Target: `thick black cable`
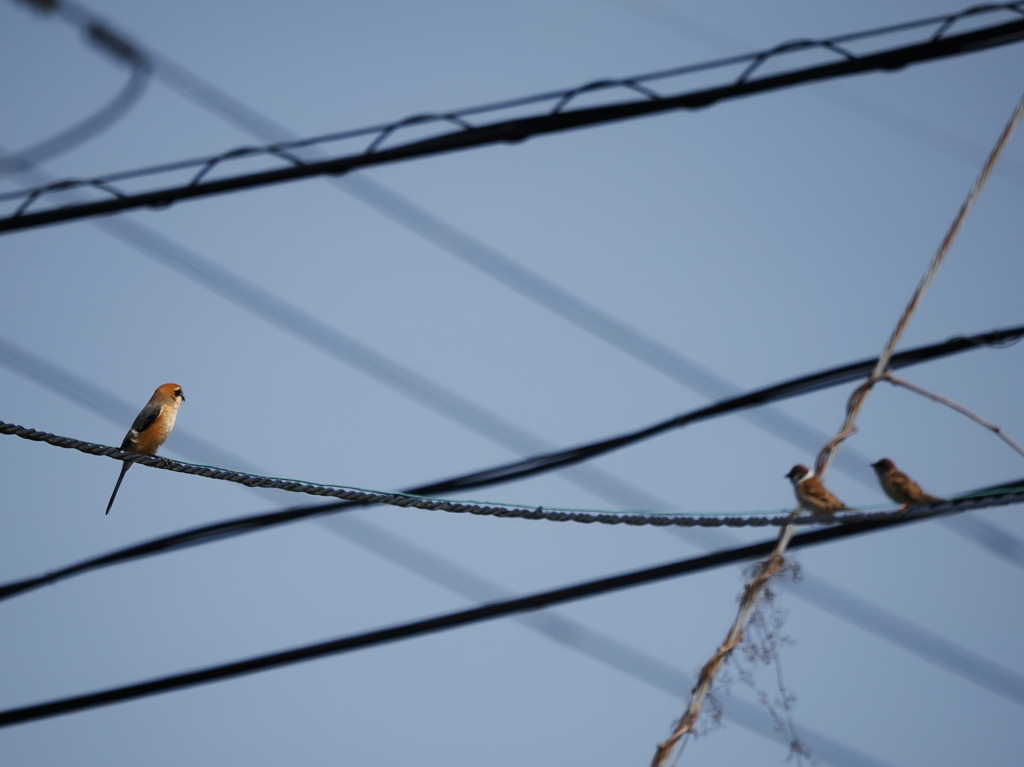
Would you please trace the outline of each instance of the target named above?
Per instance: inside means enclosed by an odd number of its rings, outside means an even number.
[[[435,114],[420,115],[389,123],[302,139],[280,133],[275,123],[262,117],[257,118],[259,132],[265,134],[269,146],[238,149],[215,156],[164,164],[127,172],[106,175],[103,180],[110,182],[194,167],[207,167],[221,159],[286,152],[350,138],[392,132],[404,125],[422,125],[426,123],[458,121],[482,113],[503,111],[550,101],[564,102],[581,93],[670,78],[743,64],[748,67],[761,66],[772,58],[816,48],[828,51],[830,56],[842,55],[836,46],[867,38],[905,32],[926,27],[937,27],[932,39],[941,38],[955,22],[972,17],[1001,12],[1017,15],[1024,14],[1024,1],[973,6],[961,11],[834,37],[820,41],[804,40],[784,43],[770,49],[614,80],[603,80],[567,90],[554,91]],[[91,38],[96,38],[98,30],[104,40],[114,41],[117,47],[132,55],[142,56],[142,48],[82,6],[66,1],[55,4],[69,22],[79,27]],[[155,61],[173,87],[196,91],[200,97],[207,101],[224,96],[212,87],[202,84],[171,61],[146,51],[146,60]],[[231,122],[251,121],[254,113],[235,99],[231,99],[218,109]],[[11,194],[3,194],[0,200],[12,199]]]
[[[473,608],[413,622],[184,673],[176,674],[138,683],[28,706],[0,711],[0,727],[37,720],[271,669],[300,662],[423,635],[527,611],[539,609],[621,589],[694,573],[770,554],[775,545],[774,539],[763,542],[689,559]],[[833,527],[794,536],[790,548],[813,545],[900,525],[917,520],[907,516],[890,520]]]
[[[728,413],[859,379],[874,367],[875,360],[867,359],[777,384],[680,415],[646,428],[613,438],[531,458],[489,469],[414,487],[402,492],[412,495],[433,496],[500,483],[567,466],[654,436],[667,430]],[[114,564],[192,546],[291,522],[360,507],[366,504],[341,501],[332,503],[299,506],[198,527],[91,558],[42,575],[0,585],[0,600],[86,572]],[[967,337],[958,337],[942,343],[912,349],[893,356],[892,367],[899,368],[984,346],[1004,344],[1024,336],[1024,326]],[[4,352],[10,343],[0,343],[0,360],[4,360]]]
[[[888,71],[912,64],[991,48],[1024,40],[1024,19],[949,36],[936,36],[924,42],[859,56],[838,47],[834,41],[860,39],[878,32],[850,34],[830,41],[789,43],[746,57],[737,57],[729,62],[749,60],[749,67],[731,84],[664,97],[653,94],[644,99],[574,110],[563,109],[566,103],[577,94],[610,87],[632,87],[666,73],[591,84],[563,93],[552,113],[470,127],[463,116],[480,110],[412,117],[375,131],[378,136],[365,151],[321,162],[303,163],[285,151],[298,145],[269,147],[270,152],[291,162],[287,167],[207,181],[202,180],[208,170],[229,157],[249,156],[261,150],[237,150],[206,161],[205,169],[186,185],[132,194],[112,189],[110,179],[126,179],[135,171],[86,182],[66,181],[49,188],[27,190],[17,212],[0,220],[0,232],[143,207],[167,207],[171,202],[320,175],[344,173],[361,168],[501,142],[519,142],[530,137],[678,109],[700,109],[720,101],[826,79],[875,70]],[[764,62],[780,54],[814,47],[824,48],[841,57],[840,61],[753,78],[753,74]],[[86,185],[108,192],[113,198],[29,213],[26,209],[51,190],[66,190]],[[457,129],[426,139],[381,149],[381,142],[401,127],[439,121],[457,123]],[[949,20],[994,10],[1021,12],[1021,2],[987,6],[952,15]],[[673,76],[709,65],[673,70]],[[944,23],[936,35],[942,35],[949,26]],[[175,167],[187,167],[188,163],[177,163]],[[346,135],[360,135],[359,130]]]

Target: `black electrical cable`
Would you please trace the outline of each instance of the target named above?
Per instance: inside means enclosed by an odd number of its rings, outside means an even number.
[[[496,122],[480,126],[469,126],[463,116],[485,109],[481,108],[440,115],[417,116],[374,130],[378,136],[365,151],[321,162],[305,163],[286,152],[312,141],[260,150],[246,148],[201,162],[204,169],[186,185],[133,194],[122,193],[110,187],[111,180],[136,175],[135,170],[85,182],[69,181],[23,193],[24,200],[15,213],[0,220],[0,232],[143,207],[165,207],[175,201],[326,174],[339,174],[365,167],[502,142],[519,142],[529,137],[647,115],[667,110],[703,108],[720,101],[825,79],[874,70],[889,71],[913,64],[1017,42],[1024,38],[1024,19],[943,37],[950,24],[944,23],[933,37],[924,42],[860,56],[838,47],[835,41],[858,39],[878,32],[859,33],[821,42],[791,43],[732,61],[750,60],[750,64],[733,84],[664,97],[643,88],[646,99],[573,110],[563,108],[577,94],[613,86],[637,90],[639,83],[668,75],[664,73],[591,84],[563,93],[551,114]],[[288,167],[203,182],[207,172],[225,159],[262,152],[269,151],[291,162]],[[836,62],[754,78],[755,69],[778,54],[815,47],[825,48],[842,59]],[[26,208],[52,189],[66,190],[88,185],[108,192],[113,198],[28,213]],[[458,125],[455,131],[382,149],[379,144],[401,127],[439,121]],[[1021,14],[1021,2],[986,7],[982,10],[1010,10]],[[972,9],[946,18],[950,21],[983,11]],[[698,65],[671,73],[706,68],[711,65]]]
[[[42,719],[211,682],[427,634],[522,612],[564,603],[617,590],[693,573],[769,554],[777,544],[773,539],[763,542],[689,559],[451,613],[432,618],[206,668],[106,690],[8,710],[0,712],[0,727]],[[790,549],[831,541],[912,522],[915,518],[900,517],[890,520],[833,527],[793,536]]]

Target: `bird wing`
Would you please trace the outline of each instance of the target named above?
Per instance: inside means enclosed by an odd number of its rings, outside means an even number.
[[[121,446],[122,451],[128,449],[135,437],[151,427],[160,415],[164,406],[156,404],[147,404],[136,418],[124,439]]]
[[[942,500],[925,492],[924,492],[918,484],[908,476],[900,472],[895,472],[891,478],[892,484],[904,498],[906,503],[928,503]]]
[[[830,491],[826,489],[822,483],[814,478],[802,482],[802,489],[806,497],[823,508],[831,508],[837,510],[845,508],[845,504],[833,495]]]

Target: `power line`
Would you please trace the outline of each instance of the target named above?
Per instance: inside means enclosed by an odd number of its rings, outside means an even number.
[[[947,32],[959,19],[1003,11],[1024,17],[1023,2],[969,9],[940,19],[922,20],[880,29],[838,36],[827,40],[786,43],[758,53],[627,78],[590,83],[558,94],[547,94],[439,114],[419,115],[392,123],[257,149],[245,148],[209,158],[114,174],[86,181],[70,180],[16,194],[23,201],[12,215],[0,219],[0,232],[143,207],[164,207],[176,201],[314,176],[343,173],[359,168],[496,143],[522,141],[529,137],[684,108],[703,108],[723,100],[866,71],[897,69],[910,64],[987,49],[1024,40],[1024,19],[952,35]],[[663,79],[746,63],[740,75],[724,85],[666,96],[653,91],[649,84]],[[113,182],[196,166],[202,169],[186,185],[128,194],[111,186]],[[325,161],[305,163],[290,151],[317,143],[371,135],[376,136],[364,150]],[[209,171],[228,159],[269,154],[290,163],[285,167],[204,182]],[[926,26],[937,28],[925,42],[858,55],[845,44]],[[111,198],[29,213],[26,209],[51,191],[66,191],[87,186],[106,193]],[[805,53],[809,50],[822,51],[831,62],[754,77],[765,62],[797,51]],[[470,116],[553,99],[554,106],[547,114],[477,125],[469,123]],[[628,89],[633,100],[588,108],[566,109],[579,94],[612,89]],[[427,138],[381,149],[382,144],[403,128],[428,124],[455,125],[456,129]],[[13,198],[0,194],[0,200]]]
[[[765,555],[774,548],[774,540],[764,542],[517,598],[400,625],[198,670],[97,692],[0,712],[0,727],[32,721],[270,669],[475,623],[520,612],[539,609],[621,589],[693,573]],[[829,528],[795,536],[790,547],[813,545],[914,521],[904,515],[890,520]]]

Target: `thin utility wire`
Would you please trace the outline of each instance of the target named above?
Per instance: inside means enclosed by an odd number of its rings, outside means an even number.
[[[130,424],[138,411],[138,405],[118,397],[57,365],[51,363],[29,350],[0,335],[0,364],[24,377],[53,391],[61,396],[118,425]],[[183,454],[192,456],[198,461],[214,465],[233,465],[244,471],[255,471],[255,468],[239,457],[221,449],[211,442],[191,433],[188,429],[178,426],[174,431],[172,447]]]
[[[135,193],[115,188],[111,184],[152,174],[154,169],[140,169],[83,181],[68,180],[49,187],[26,190],[14,198],[0,194],[0,199],[21,199],[16,211],[0,221],[0,232],[143,207],[165,207],[172,202],[325,174],[338,174],[359,168],[496,143],[519,142],[529,137],[683,108],[704,108],[716,102],[799,84],[873,70],[888,71],[919,62],[987,49],[1024,40],[1024,3],[1017,2],[969,9],[929,23],[922,20],[883,29],[838,36],[829,40],[789,42],[755,54],[621,79],[594,82],[559,93],[550,113],[480,125],[470,124],[469,116],[553,98],[550,94],[439,114],[419,115],[386,125],[335,134],[329,138],[376,136],[362,151],[321,162],[304,163],[290,151],[324,141],[325,137],[269,147],[236,149],[215,157],[160,166],[159,171],[197,166],[201,170],[185,185]],[[650,82],[744,62],[748,65],[729,84],[666,96],[652,91]],[[938,27],[925,42],[859,55],[846,44],[920,26]],[[225,161],[258,154],[271,155],[288,163],[285,167],[211,180],[206,175]],[[109,199],[31,212],[27,210],[52,191],[63,191],[85,187],[106,193]],[[822,51],[830,63],[754,77],[769,61],[796,51],[805,52],[814,49]],[[590,108],[566,109],[579,95],[613,88],[628,90],[630,100]],[[947,34],[959,19],[997,12],[1013,14],[1018,20],[957,34]],[[427,125],[456,126],[454,130],[396,145],[391,140],[399,130]]]
[[[539,609],[621,589],[693,573],[761,556],[773,550],[775,540],[760,543],[649,568],[447,614],[436,617],[202,669],[101,691],[18,708],[0,711],[0,727],[37,720],[279,667],[299,662],[373,646],[526,611]],[[913,519],[903,515],[883,521],[828,528],[795,536],[790,547],[813,545],[908,523]]]

